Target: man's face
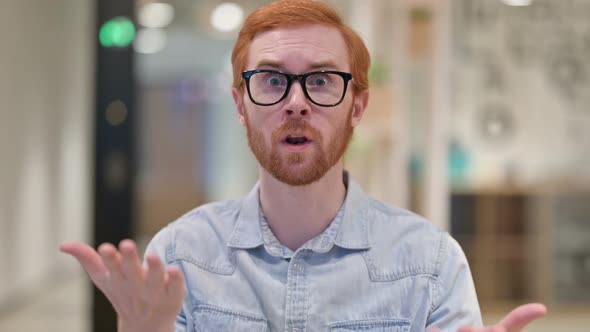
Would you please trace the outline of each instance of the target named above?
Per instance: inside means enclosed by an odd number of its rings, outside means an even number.
[[[233,92],[242,124],[246,126],[249,146],[262,167],[280,181],[290,185],[306,185],[316,181],[341,160],[352,135],[353,127],[358,123],[366,105],[366,96],[362,98],[353,96],[352,83],[348,86],[344,100],[339,105],[332,107],[317,106],[307,99],[299,82],[293,82],[287,96],[280,103],[270,106],[260,106],[253,103],[245,90]],[[313,71],[330,70],[350,72],[346,45],[339,31],[335,28],[319,25],[271,30],[257,35],[251,43],[246,70],[261,69],[268,69],[295,74],[301,74]]]

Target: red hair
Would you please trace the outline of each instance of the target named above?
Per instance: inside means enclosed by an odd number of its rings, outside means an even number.
[[[241,82],[241,73],[245,70],[250,44],[257,34],[274,29],[309,24],[321,24],[337,28],[341,33],[348,49],[349,61],[353,78],[355,94],[368,89],[368,73],[370,62],[370,55],[363,41],[357,33],[343,23],[340,17],[333,9],[317,0],[279,0],[256,10],[248,16],[240,32],[232,53],[233,81],[233,87],[240,88]]]

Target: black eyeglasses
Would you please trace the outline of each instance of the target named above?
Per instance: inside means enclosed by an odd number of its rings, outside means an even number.
[[[260,69],[242,72],[242,77],[245,79],[248,93],[251,100],[254,104],[262,106],[268,106],[276,104],[280,102],[287,96],[294,81],[299,81],[301,85],[305,95],[310,101],[319,106],[330,107],[336,106],[342,102],[346,93],[348,82],[353,78],[350,73],[335,71],[319,71],[300,74],[291,74],[273,70]]]

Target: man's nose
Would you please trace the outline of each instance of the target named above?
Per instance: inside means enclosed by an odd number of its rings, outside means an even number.
[[[300,82],[295,81],[292,85],[288,94],[286,98],[287,102],[285,105],[285,112],[290,116],[297,116],[295,117],[303,116],[307,116],[310,112],[310,105],[309,101],[305,95],[303,88]]]

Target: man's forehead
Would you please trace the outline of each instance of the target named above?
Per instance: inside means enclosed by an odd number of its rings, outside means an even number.
[[[300,26],[279,28],[266,31],[256,35],[249,48],[248,67],[255,67],[266,66],[283,68],[296,62],[304,62],[308,68],[332,68],[344,70],[348,70],[348,51],[341,33],[337,28],[324,25],[306,25]]]

